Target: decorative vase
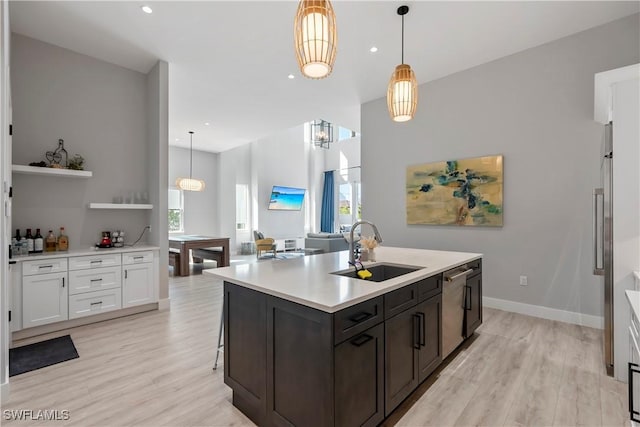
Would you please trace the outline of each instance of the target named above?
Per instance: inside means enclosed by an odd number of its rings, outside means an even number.
[[[368,260],[374,262],[376,261],[375,252],[376,251],[372,248],[370,249],[368,249]]]

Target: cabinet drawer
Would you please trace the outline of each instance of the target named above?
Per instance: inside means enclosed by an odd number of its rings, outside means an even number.
[[[442,292],[442,274],[434,276],[419,281],[417,282],[418,290],[418,301],[421,302]]]
[[[80,270],[93,268],[106,267],[119,266],[121,263],[121,254],[104,254],[69,258],[69,270]]]
[[[471,276],[481,272],[482,270],[482,259],[478,259],[467,263],[468,268],[474,270],[473,272],[468,275]]]
[[[383,320],[383,297],[381,296],[342,310],[334,314],[334,344],[337,344],[358,334],[375,325]]]
[[[97,314],[122,308],[121,297],[121,288],[112,289],[90,292],[79,294],[69,296],[69,319],[72,319]]]
[[[390,292],[384,295],[384,313],[385,319],[389,318],[417,304],[418,300],[417,283],[414,283],[397,290]]]
[[[63,272],[67,272],[67,258],[55,258],[51,259],[47,259],[34,261],[27,261],[23,262],[23,276],[52,273]]]
[[[69,293],[73,295],[86,292],[117,288],[121,287],[122,274],[120,266],[113,267],[95,268],[86,270],[74,271],[69,271]]]
[[[122,253],[122,259],[123,265],[129,265],[143,263],[149,263],[153,261],[153,251],[139,251],[141,252]]]

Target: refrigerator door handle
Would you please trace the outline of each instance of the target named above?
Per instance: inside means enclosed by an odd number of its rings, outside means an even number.
[[[598,198],[600,197],[602,209],[604,213],[604,188],[595,188],[593,194],[593,234],[592,238],[593,242],[593,274],[602,276],[605,274],[604,263],[604,241],[604,235],[601,236],[600,242],[601,246],[598,245],[598,225],[602,223],[602,234],[604,233],[604,224],[598,214]],[[599,259],[598,255],[600,249],[601,259]]]

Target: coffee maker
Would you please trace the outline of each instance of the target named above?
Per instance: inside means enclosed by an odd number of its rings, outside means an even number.
[[[110,231],[102,231],[101,234],[101,241],[96,246],[100,248],[109,248],[113,247],[113,245]]]

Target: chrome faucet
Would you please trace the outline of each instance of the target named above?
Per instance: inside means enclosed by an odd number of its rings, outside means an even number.
[[[374,235],[375,240],[379,243],[384,242],[375,224],[369,221],[362,220],[356,222],[351,226],[349,244],[349,264],[355,265],[354,232],[357,226],[363,224],[368,224],[373,228],[375,236]]]

